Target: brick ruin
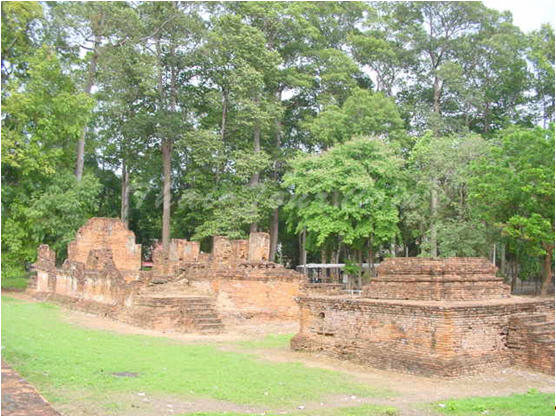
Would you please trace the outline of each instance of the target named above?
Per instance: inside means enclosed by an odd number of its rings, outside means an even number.
[[[381,368],[433,376],[455,376],[514,365],[524,366],[554,375],[554,299],[539,299],[510,296],[510,289],[501,278],[495,276],[496,268],[488,260],[479,258],[389,258],[378,267],[378,276],[365,285],[360,296],[346,296],[328,287],[325,291],[307,285],[298,300],[300,307],[300,331],[291,341],[292,349],[324,353]]]
[[[75,240],[68,245],[68,256],[61,267],[57,269],[55,253],[46,245],[39,246],[37,260],[34,266],[36,273],[28,288],[35,296],[55,301],[80,310],[97,313],[139,326],[160,330],[215,332],[222,331],[225,325],[249,319],[262,320],[295,320],[299,313],[295,300],[304,276],[269,260],[269,236],[265,233],[252,233],[248,240],[230,240],[221,236],[214,237],[212,253],[201,253],[199,242],[190,242],[180,239],[172,239],[167,256],[159,246],[153,251],[153,267],[151,271],[141,271],[141,245],[135,244],[135,236],[119,219],[103,218],[92,218],[77,232]]]
[[[77,232],[75,240],[68,245],[68,258],[57,268],[55,253],[46,245],[40,245],[34,266],[36,273],[27,290],[38,297],[62,303],[72,308],[103,315],[139,326],[157,330],[219,332],[227,325],[245,321],[300,320],[300,331],[291,341],[292,349],[323,353],[381,368],[433,376],[455,376],[514,365],[523,366],[554,375],[554,300],[510,296],[510,288],[495,274],[497,268],[482,258],[389,258],[378,267],[378,276],[365,285],[360,296],[345,295],[340,284],[308,284],[303,275],[269,261],[269,236],[265,233],[252,233],[248,240],[230,240],[221,236],[214,237],[212,253],[203,253],[198,242],[172,238],[167,255],[159,246],[153,250],[153,270],[141,271],[141,246],[136,244],[134,234],[118,219],[92,218]]]

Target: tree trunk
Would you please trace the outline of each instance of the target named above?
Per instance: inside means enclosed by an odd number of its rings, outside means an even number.
[[[227,92],[223,90],[222,93],[222,106],[221,127],[221,140],[224,141],[226,125],[227,117],[228,94]]]
[[[163,249],[165,253],[168,253],[170,241],[170,223],[171,187],[171,157],[172,145],[171,141],[165,139],[162,142],[163,170],[163,207],[162,230],[162,239]]]
[[[362,251],[363,250],[359,249],[357,251],[357,260],[359,267],[359,269],[357,279],[357,289],[359,289],[360,290],[362,286],[362,270],[363,272],[362,266],[363,260]]]
[[[431,228],[430,239],[431,253],[431,257],[438,257],[437,240],[437,227],[436,222],[437,214],[438,198],[437,181],[433,179],[432,183],[431,194]]]
[[[279,225],[279,209],[275,208],[273,212],[270,231],[270,251],[269,260],[275,263],[275,258],[276,254],[278,241]]]
[[[90,96],[96,75],[96,69],[99,56],[98,50],[100,43],[100,39],[98,35],[94,35],[94,42],[93,53],[89,65],[87,83],[85,89],[86,94]],[[84,167],[85,140],[87,131],[87,125],[86,123],[82,130],[81,135],[78,141],[77,148],[76,166],[74,171],[77,181],[80,181],[82,178]]]
[[[129,172],[126,165],[125,158],[122,162],[122,174],[121,197],[121,219],[127,228],[129,225],[129,197],[130,193],[129,184]]]
[[[271,240],[270,243],[270,260],[275,261],[276,252],[277,248],[279,231],[279,207],[276,207],[273,212],[270,229]],[[282,126],[280,121],[277,117],[275,120],[275,142],[278,153],[281,148],[281,132]],[[279,167],[280,169],[278,158],[274,161],[274,178],[277,183],[279,179]],[[281,100],[281,89],[278,89],[276,93],[276,99],[280,104]]]
[[[511,280],[511,293],[513,293],[515,289],[517,282],[518,271],[517,268],[517,262],[515,259],[510,262]]]
[[[507,274],[506,271],[506,243],[504,242],[502,242],[500,253],[500,269],[501,273],[504,277],[505,278]]]
[[[307,261],[307,252],[305,248],[306,238],[306,230],[305,227],[300,235],[299,250],[300,257],[299,261],[300,265],[306,265]],[[304,273],[306,273],[306,268],[304,268]]]
[[[254,149],[254,153],[256,154],[260,153],[260,139],[261,129],[259,121],[256,121],[255,124],[253,136]],[[253,173],[248,186],[252,187],[256,186],[259,182],[259,177],[260,175],[259,170]],[[250,233],[257,232],[258,230],[258,226],[257,222],[253,222],[250,226]],[[259,103],[258,97],[254,99],[255,103]],[[256,201],[254,204],[256,210],[257,206]]]
[[[326,264],[327,262],[327,251],[325,247],[322,247],[321,250],[321,262],[322,264]]]
[[[551,283],[552,273],[552,262],[554,247],[554,245],[545,245],[545,249],[546,253],[544,260],[544,276],[541,288],[541,296],[546,296],[548,293],[548,289]]]
[[[439,114],[440,114],[440,99],[441,95],[442,83],[440,79],[436,74],[434,78],[433,91],[433,109],[434,113]]]
[[[372,237],[368,239],[368,260],[370,275],[375,277],[374,260],[373,241]]]

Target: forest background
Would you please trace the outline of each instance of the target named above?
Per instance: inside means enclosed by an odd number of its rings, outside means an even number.
[[[209,250],[213,234],[243,239],[251,231],[268,231],[271,236],[271,258],[288,266],[315,262],[375,262],[387,256],[485,256],[494,260],[509,280],[542,278],[544,294],[551,280],[554,258],[554,29],[548,24],[526,34],[513,24],[511,14],[490,9],[476,2],[2,2],[2,284],[23,276],[40,243],[49,243],[64,260],[67,245],[77,230],[91,216],[120,217],[134,231],[146,257],[158,239],[166,249],[171,238],[200,239],[203,249]]]

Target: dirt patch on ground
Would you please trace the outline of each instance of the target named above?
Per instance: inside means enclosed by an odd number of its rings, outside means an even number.
[[[188,398],[144,392],[124,393],[111,393],[95,394],[72,391],[65,391],[62,396],[66,398],[79,398],[79,401],[63,401],[57,407],[63,415],[190,415],[194,413],[235,413],[240,415],[253,414],[261,414],[265,411],[255,407],[239,405],[231,402],[207,398]]]
[[[300,362],[306,366],[343,372],[353,377],[354,381],[377,388],[380,395],[372,399],[353,396],[332,396],[321,401],[324,407],[351,407],[370,403],[380,405],[396,407],[401,415],[420,415],[432,413],[426,404],[432,402],[452,398],[459,398],[475,396],[504,396],[516,393],[524,393],[533,388],[543,392],[552,393],[554,388],[554,377],[514,367],[456,378],[432,378],[377,369],[337,359],[321,354],[291,351],[287,348],[252,349],[236,344],[219,347],[225,350],[255,354],[263,360],[281,362]],[[307,404],[307,408],[317,407],[319,403]]]
[[[1,386],[2,390],[1,415],[14,415],[21,416],[30,415],[43,416],[60,415],[37,391],[34,387],[25,380],[16,372],[3,361],[1,363]]]

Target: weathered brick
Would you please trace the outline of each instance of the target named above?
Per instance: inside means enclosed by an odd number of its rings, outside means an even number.
[[[73,308],[104,314],[119,320],[150,328],[181,331],[221,331],[223,322],[249,319],[278,320],[297,318],[298,307],[295,301],[303,276],[274,263],[265,261],[249,261],[248,251],[253,251],[255,258],[268,259],[268,234],[258,233],[253,239],[232,241],[220,236],[214,237],[212,254],[200,253],[199,243],[178,239],[171,239],[168,253],[164,252],[160,243],[153,250],[153,271],[130,269],[141,250],[135,243],[132,232],[128,231],[119,220],[94,218],[80,229],[71,245],[70,254],[61,269],[56,269],[54,262],[55,255],[45,244],[39,247],[34,284],[28,290],[42,296],[46,295]]]
[[[86,263],[90,250],[95,249],[112,249],[114,262],[117,268],[123,270],[139,270],[141,267],[141,245],[135,244],[135,236],[133,232],[127,229],[121,220],[110,218],[91,218],[87,223],[78,230],[75,240],[68,245],[68,259],[71,261]]]
[[[363,297],[345,296],[327,294],[318,287],[318,292],[313,291],[310,285],[305,286],[304,295],[298,298],[300,306],[300,331],[291,341],[292,349],[324,352],[337,357],[349,359],[377,367],[427,375],[455,376],[518,363],[546,372],[553,371],[553,352],[545,341],[532,343],[530,339],[520,339],[527,347],[528,353],[520,357],[527,357],[516,362],[516,351],[508,342],[508,335],[512,333],[510,323],[515,314],[554,313],[554,300],[539,300],[509,296],[506,286],[492,274],[497,270],[486,260],[471,258],[426,259],[419,258],[391,258],[378,267],[379,275],[365,288]]]

